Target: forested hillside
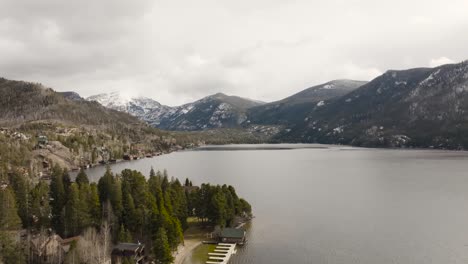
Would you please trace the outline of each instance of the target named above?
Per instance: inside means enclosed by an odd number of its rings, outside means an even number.
[[[354,91],[323,106],[310,112],[304,121],[293,124],[288,131],[278,136],[278,140],[287,141],[333,143],[379,147],[422,147],[460,149],[468,149],[468,61],[457,64],[450,64],[432,68],[419,68],[399,71],[390,70]]]
[[[143,242],[148,250],[147,261],[153,260],[159,263],[172,263],[172,253],[183,240],[183,232],[187,227],[187,217],[197,217],[213,225],[230,226],[236,216],[251,216],[251,207],[248,202],[238,197],[233,186],[214,186],[207,184],[196,187],[187,179],[183,186],[178,179],[170,180],[167,172],[156,172],[151,170],[148,178],[138,171],[125,170],[118,174],[114,174],[108,169],[98,183],[91,183],[84,171],[79,172],[75,180],[71,179],[67,171],[55,166],[52,171],[52,175],[50,185],[44,181],[34,184],[24,175],[10,175],[9,184],[3,184],[0,191],[0,247],[4,249],[0,253],[0,259],[7,263],[89,263],[101,263],[110,258],[110,245],[120,242]],[[66,252],[60,250],[44,259],[37,255],[37,249],[27,243],[49,239],[51,234],[45,230],[50,230],[64,238],[72,237],[77,243]],[[17,243],[9,236],[22,228],[29,238]]]

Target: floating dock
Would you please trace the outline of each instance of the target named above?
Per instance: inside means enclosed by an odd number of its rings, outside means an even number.
[[[209,259],[206,263],[207,264],[227,264],[230,259],[232,255],[236,253],[236,245],[234,242],[233,244],[229,243],[218,243],[214,252],[210,253],[208,253]]]

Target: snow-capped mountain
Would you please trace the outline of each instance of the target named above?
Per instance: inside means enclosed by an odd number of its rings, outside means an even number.
[[[116,92],[106,94],[101,94],[88,97],[86,100],[91,101],[95,101],[108,108],[123,112],[126,112],[154,126],[158,126],[161,119],[165,114],[170,112],[172,108],[168,106],[163,105],[156,101],[150,98],[142,97],[127,98]]]
[[[139,118],[156,127],[171,130],[186,130],[190,131],[226,127],[239,127],[247,118],[247,109],[264,103],[235,96],[230,96],[220,93],[206,97],[194,102],[175,107],[165,106],[152,99],[143,97],[131,98],[126,98],[116,92],[113,93],[96,95],[86,98],[90,101],[95,101],[106,107],[116,110],[126,112]]]

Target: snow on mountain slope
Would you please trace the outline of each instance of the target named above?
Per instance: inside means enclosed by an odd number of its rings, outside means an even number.
[[[106,107],[119,111],[126,112],[143,120],[154,126],[158,125],[165,114],[171,111],[171,107],[163,105],[156,101],[152,99],[144,97],[127,98],[123,96],[117,92],[96,95],[88,97],[86,100],[91,101],[95,101]]]
[[[206,97],[194,102],[175,107],[165,106],[154,100],[145,97],[129,98],[125,98],[120,94],[116,92],[108,94],[100,94],[86,98],[91,101],[96,101],[106,107],[121,111],[126,112],[139,118],[154,126],[164,129],[173,130],[200,130],[212,128],[231,127],[238,127],[247,119],[246,112],[248,108],[261,105],[263,102],[255,101],[235,96],[230,96],[220,93]]]

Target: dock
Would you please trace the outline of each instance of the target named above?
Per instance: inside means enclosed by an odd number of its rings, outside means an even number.
[[[207,264],[227,264],[230,259],[232,255],[236,253],[236,244],[234,243],[218,243],[214,252],[210,253],[208,253],[209,259],[206,263]]]

